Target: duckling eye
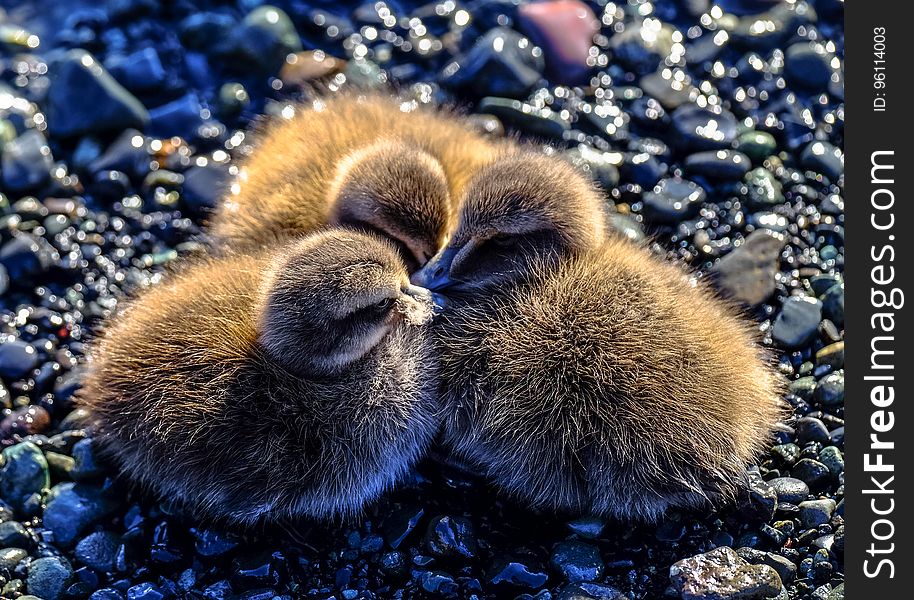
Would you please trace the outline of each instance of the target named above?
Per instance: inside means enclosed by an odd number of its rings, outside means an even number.
[[[394,298],[386,298],[376,303],[375,303],[374,307],[377,311],[382,312],[386,311],[390,309],[394,302]]]
[[[513,235],[507,234],[498,234],[490,238],[490,241],[495,245],[502,248],[510,246],[514,243],[515,239]]]

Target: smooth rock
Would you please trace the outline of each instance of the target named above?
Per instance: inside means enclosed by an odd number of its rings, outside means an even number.
[[[728,148],[737,136],[737,120],[733,114],[721,108],[714,110],[699,107],[693,104],[686,104],[676,109],[671,116],[673,127],[679,143],[686,148],[694,150],[706,150]]]
[[[831,474],[828,468],[817,460],[809,458],[801,458],[794,466],[791,472],[792,476],[800,479],[807,483],[813,489],[819,488],[830,479]]]
[[[141,130],[149,122],[149,115],[142,103],[113,78],[92,55],[82,50],[70,50],[63,60],[51,66],[51,81],[47,102],[47,115],[49,132],[55,137],[73,137],[89,133],[117,131],[133,127]]]
[[[32,494],[38,493],[49,486],[50,482],[47,462],[39,447],[30,442],[23,442],[6,448],[2,452],[2,467],[0,467],[0,497],[16,510],[21,510],[24,504]]]
[[[802,347],[809,343],[815,335],[822,317],[822,304],[819,300],[803,296],[791,296],[784,303],[780,312],[772,325],[771,332],[772,337],[779,346],[786,349],[794,349]]]
[[[683,179],[670,178],[662,180],[650,191],[644,194],[644,201],[643,212],[646,219],[653,221],[668,224],[677,223],[697,213],[707,196],[703,188],[694,182]]]
[[[589,582],[594,581],[602,577],[605,567],[597,547],[583,542],[572,541],[559,543],[553,551],[550,559],[553,568],[565,578],[569,583]]]
[[[758,229],[749,234],[742,243],[720,260],[711,271],[716,285],[724,295],[748,306],[756,306],[769,299],[776,289],[776,276],[780,268],[780,256],[786,244],[785,235],[766,229]]]
[[[823,174],[833,182],[837,182],[844,171],[844,156],[841,150],[828,142],[819,141],[815,141],[807,145],[800,155],[800,162],[804,168]]]
[[[600,23],[589,6],[579,0],[547,0],[539,2],[521,4],[518,8],[517,22],[520,30],[529,36],[533,42],[543,49],[545,56],[547,71],[552,82],[567,85],[576,85],[584,83],[591,68],[587,63],[594,36],[600,29]]]
[[[56,600],[62,597],[73,576],[73,571],[68,561],[62,557],[45,557],[33,561],[29,564],[27,585],[29,593],[46,600]]]
[[[231,183],[231,175],[227,166],[216,163],[210,163],[204,166],[193,166],[184,172],[184,183],[181,194],[182,199],[189,209],[196,214],[204,214],[215,208],[217,204]]]
[[[231,53],[249,67],[266,74],[277,73],[289,54],[302,51],[301,41],[293,23],[288,14],[278,7],[270,5],[262,5],[249,12],[234,33]]]
[[[835,501],[831,499],[821,499],[801,502],[799,505],[800,511],[800,520],[804,527],[811,528],[815,528],[829,521],[836,507]]]
[[[440,516],[433,519],[430,523],[425,538],[426,546],[433,555],[444,557],[456,558],[460,557],[468,559],[474,558],[477,553],[477,549],[474,529],[472,523],[467,519],[462,517]]]
[[[705,177],[712,180],[724,181],[739,180],[745,175],[751,166],[751,162],[748,156],[740,152],[729,150],[710,150],[689,155],[684,161],[684,165],[687,171],[692,174]]]
[[[507,557],[501,557],[496,559],[488,570],[488,580],[490,584],[498,588],[507,588],[511,590],[537,590],[543,587],[548,579],[548,574],[543,569],[533,566],[526,561]]]
[[[670,569],[670,578],[673,588],[685,600],[729,600],[733,599],[750,600],[762,599],[777,595],[781,591],[782,583],[777,571],[767,565],[752,565],[740,558],[732,548],[721,547],[709,552],[678,561]]]
[[[106,496],[100,488],[85,484],[68,482],[55,485],[49,493],[43,521],[44,527],[53,534],[55,543],[62,547],[68,547],[91,526],[99,521],[116,509],[117,504]]]
[[[24,233],[19,233],[0,247],[0,264],[5,268],[12,285],[27,286],[38,275],[49,270],[58,257],[54,250],[46,240]]]
[[[779,502],[785,502],[793,504],[798,504],[806,500],[810,492],[808,485],[801,480],[790,477],[779,477],[768,481],[769,485],[775,490]]]
[[[24,378],[38,366],[39,362],[39,357],[34,346],[21,340],[8,341],[0,344],[0,376],[8,380],[16,380]]]
[[[747,187],[747,200],[751,206],[764,208],[782,204],[784,200],[782,185],[769,170],[763,167],[759,167],[746,174],[744,181]]]
[[[845,377],[843,369],[828,375],[818,382],[813,398],[818,404],[828,407],[837,406],[843,406],[845,399]]]
[[[540,108],[520,101],[497,97],[486,97],[481,100],[478,106],[478,111],[495,115],[506,124],[515,128],[531,136],[547,138],[561,138],[565,132],[570,129],[570,124],[549,108]]]
[[[22,192],[38,188],[47,182],[50,177],[50,172],[54,165],[54,160],[44,135],[36,129],[29,129],[21,135],[4,145],[2,155],[2,183],[8,192]]]
[[[467,90],[479,96],[495,96],[511,98],[525,98],[542,78],[544,67],[542,52],[527,38],[508,28],[498,27],[490,30],[477,41],[467,53],[458,57],[444,67],[440,75],[442,84],[451,88]]]

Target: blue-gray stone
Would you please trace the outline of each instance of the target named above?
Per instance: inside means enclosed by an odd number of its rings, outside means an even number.
[[[50,557],[40,558],[31,562],[28,569],[27,588],[29,593],[45,600],[56,600],[63,596],[73,576],[73,571],[68,561],[64,557]]]
[[[479,96],[498,96],[510,98],[525,98],[541,79],[544,66],[542,52],[525,37],[513,30],[501,26],[490,30],[477,41],[470,50],[445,66],[441,72],[441,83],[449,88],[468,90]]]
[[[778,502],[784,502],[792,504],[798,504],[806,500],[810,492],[808,485],[800,479],[789,477],[778,477],[768,482],[777,495]]]
[[[705,177],[709,179],[723,181],[735,181],[741,179],[751,167],[751,162],[748,156],[738,151],[721,149],[698,152],[690,155],[684,160],[684,166],[689,173]]]
[[[713,280],[720,291],[727,297],[749,306],[756,306],[769,299],[776,289],[776,276],[780,268],[780,255],[786,243],[785,235],[766,229],[758,229],[749,234],[742,243],[722,258],[714,267],[711,272]]]
[[[829,521],[836,507],[835,500],[826,498],[801,502],[799,505],[800,511],[800,520],[804,527],[809,528],[815,528]]]
[[[39,447],[30,442],[23,442],[6,448],[2,452],[2,467],[0,467],[0,497],[16,510],[22,510],[24,504],[32,494],[38,493],[49,486],[50,481],[47,462]]]
[[[39,362],[39,357],[34,347],[30,344],[21,340],[15,340],[1,343],[0,344],[0,377],[10,380],[16,380],[24,378],[38,366]]]
[[[646,219],[656,222],[668,224],[677,223],[697,213],[706,198],[706,193],[702,187],[689,180],[674,178],[662,179],[651,191],[644,193],[644,203],[642,211]]]
[[[794,349],[802,347],[811,342],[815,335],[822,318],[822,304],[819,300],[803,296],[792,296],[785,301],[780,312],[772,325],[771,334],[775,342],[781,347],[787,349]]]
[[[85,484],[68,482],[55,485],[49,492],[43,522],[44,526],[53,535],[54,542],[61,547],[69,547],[90,527],[108,515],[117,508],[116,502],[106,496],[100,488]]]
[[[76,561],[101,573],[114,571],[117,554],[120,544],[120,539],[116,534],[106,531],[98,531],[90,534],[79,541],[73,555]]]
[[[70,50],[63,59],[51,66],[51,81],[47,101],[47,115],[49,132],[55,137],[73,137],[89,133],[117,131],[132,127],[142,129],[149,120],[149,115],[142,103],[114,79],[92,55],[82,50]]]
[[[559,573],[570,583],[589,582],[594,581],[602,577],[605,567],[597,547],[583,542],[570,541],[559,543],[555,548],[551,556],[551,563],[554,569]]]
[[[29,129],[3,147],[2,160],[2,183],[8,192],[21,192],[37,189],[48,181],[50,177],[50,172],[54,165],[54,160],[44,135],[36,129]]]
[[[694,104],[685,104],[674,111],[672,115],[672,124],[679,143],[684,147],[695,150],[701,150],[720,149],[729,147],[735,139],[737,134],[738,124],[735,116],[725,109],[719,108],[715,110],[700,107]]]

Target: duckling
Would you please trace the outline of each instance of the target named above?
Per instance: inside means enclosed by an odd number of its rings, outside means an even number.
[[[607,233],[591,189],[545,157],[529,170],[505,160],[485,168],[469,186],[456,230],[447,247],[411,278],[414,283],[445,293],[449,302],[434,330],[440,365],[440,387],[447,413],[443,420],[443,442],[455,455],[480,469],[502,489],[532,506],[553,510],[607,515],[623,519],[654,521],[670,507],[694,507],[719,504],[733,499],[745,480],[745,465],[756,457],[781,415],[780,384],[748,323],[703,285],[690,280],[684,271],[653,256],[647,249]]]
[[[483,292],[523,278],[529,271],[533,261],[545,259],[556,261],[566,256],[578,254],[599,246],[608,234],[606,203],[595,184],[567,162],[528,149],[502,155],[480,168],[468,185],[459,206],[457,221],[447,244],[412,278],[417,284],[448,291],[449,295]]]
[[[219,245],[235,248],[259,248],[266,244],[311,231],[324,224],[344,225],[383,234],[396,241],[409,267],[423,264],[438,250],[451,226],[456,203],[470,177],[482,166],[512,147],[510,142],[492,140],[472,130],[460,117],[443,109],[432,109],[420,105],[409,112],[401,110],[406,105],[379,93],[362,96],[342,95],[316,100],[312,107],[302,107],[291,120],[276,120],[265,128],[258,144],[244,165],[236,190],[217,211],[212,220],[211,233]]]
[[[431,293],[409,284],[407,272],[391,244],[378,237],[346,230],[328,230],[259,254],[234,254],[191,265],[139,297],[109,327],[93,349],[87,380],[78,399],[89,411],[102,455],[120,465],[121,472],[159,495],[178,500],[200,517],[246,525],[306,518],[350,517],[396,482],[427,447],[438,429],[436,396],[433,383],[434,358],[426,339],[426,327],[434,309]]]

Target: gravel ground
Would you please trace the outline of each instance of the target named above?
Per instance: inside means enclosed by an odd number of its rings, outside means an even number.
[[[516,597],[545,599],[758,598],[843,599],[843,251],[843,1],[693,0],[606,3],[553,0],[534,5],[512,0],[443,1],[439,4],[277,1],[271,8],[256,0],[231,2],[134,0],[5,2],[0,29],[0,422],[0,597],[33,599],[296,598]],[[480,481],[432,462],[420,466],[408,484],[371,508],[360,524],[298,524],[244,536],[201,526],[164,503],[138,496],[93,456],[92,441],[76,426],[70,398],[78,386],[85,343],[126,292],[154,284],[169,261],[202,249],[201,222],[235,172],[231,161],[250,149],[245,129],[259,114],[280,115],[316,80],[328,88],[397,84],[403,95],[418,102],[458,101],[480,115],[476,123],[497,135],[504,130],[547,141],[605,185],[616,224],[634,237],[653,236],[656,251],[687,263],[749,306],[791,386],[787,398],[797,414],[752,474],[752,488],[739,505],[715,514],[671,514],[658,526],[633,526],[596,519],[534,514],[497,497]]]

